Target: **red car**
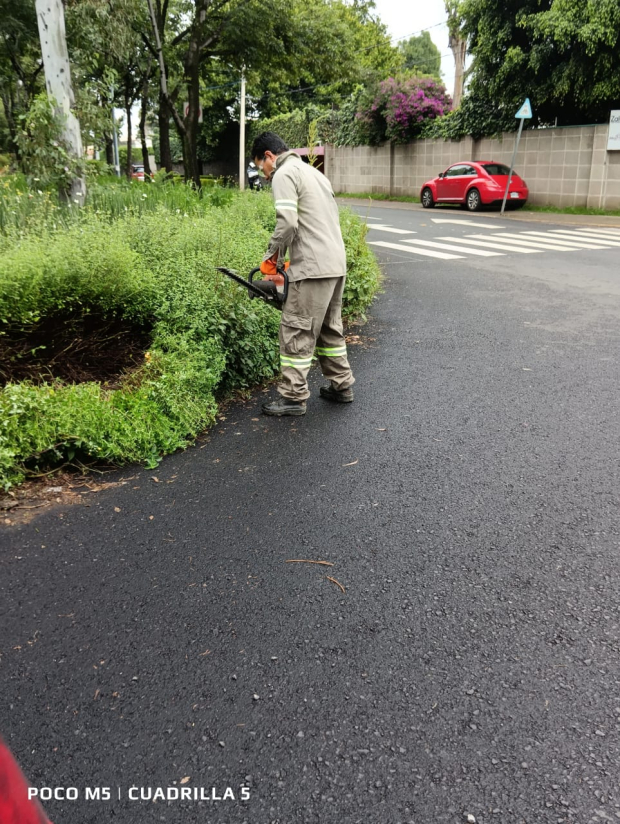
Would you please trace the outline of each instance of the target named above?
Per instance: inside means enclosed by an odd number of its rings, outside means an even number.
[[[420,199],[424,208],[432,208],[437,203],[451,203],[458,204],[470,211],[477,211],[485,205],[501,205],[503,198],[510,169],[503,164],[491,161],[468,161],[454,164],[434,178],[424,183],[421,188]],[[513,170],[507,200],[507,208],[519,208],[526,204],[529,193],[526,183]]]

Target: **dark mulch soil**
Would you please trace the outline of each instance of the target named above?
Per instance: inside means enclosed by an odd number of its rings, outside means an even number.
[[[80,311],[72,314],[45,318],[25,330],[9,326],[0,327],[0,385],[28,380],[36,384],[58,379],[66,383],[100,382],[113,389],[122,375],[142,364],[150,343],[150,330],[137,328],[123,319],[112,319]]]

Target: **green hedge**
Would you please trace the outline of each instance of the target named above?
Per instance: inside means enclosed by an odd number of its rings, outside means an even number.
[[[247,153],[249,157],[253,140],[261,133],[265,131],[272,131],[279,135],[289,147],[294,148],[308,147],[310,124],[316,120],[317,130],[317,138],[323,143],[331,143],[335,142],[336,129],[339,123],[338,113],[331,110],[324,110],[312,105],[311,106],[273,117],[251,122],[248,126],[247,141]]]
[[[6,238],[0,262],[0,334],[81,309],[111,318],[120,317],[150,331],[151,342],[143,364],[123,378],[120,388],[111,390],[96,382],[66,385],[56,380],[39,385],[24,382],[6,385],[0,392],[0,487],[6,489],[29,475],[72,460],[103,460],[118,464],[141,460],[154,467],[161,456],[187,444],[214,421],[217,397],[238,388],[251,387],[273,376],[278,370],[277,332],[280,314],[258,301],[250,300],[244,290],[215,271],[216,265],[227,265],[245,274],[261,260],[274,222],[273,204],[269,194],[237,194],[219,209],[211,200],[195,198],[195,210],[188,212],[158,204],[152,212],[129,209],[123,214],[85,211],[74,224],[55,229],[47,227]],[[365,227],[358,217],[344,210],[341,219],[349,260],[344,315],[362,315],[379,287],[377,262],[364,241]]]

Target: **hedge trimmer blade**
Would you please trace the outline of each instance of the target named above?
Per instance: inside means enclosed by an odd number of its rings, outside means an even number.
[[[254,282],[253,279],[256,274],[260,273],[260,267],[254,268],[249,274],[248,279],[245,279],[239,275],[235,271],[225,267],[216,267],[216,270],[224,274],[246,288],[248,290],[250,298],[259,298],[275,308],[281,310],[288,294],[288,280],[285,270],[279,272],[282,276],[284,283],[284,289],[282,292],[278,291],[277,285],[272,278],[260,279]]]
[[[216,270],[224,274],[246,288],[257,296],[263,299],[266,299],[265,293],[253,284],[239,275],[233,270],[223,267],[216,267]]]

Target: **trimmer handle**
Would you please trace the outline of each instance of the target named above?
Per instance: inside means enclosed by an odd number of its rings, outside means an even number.
[[[282,296],[281,301],[283,304],[286,300],[288,295],[289,281],[287,273],[284,267],[276,266],[278,275],[282,276],[284,281],[283,293]],[[253,282],[254,277],[257,273],[261,273],[260,267],[256,267],[249,272],[248,279],[249,283]]]

